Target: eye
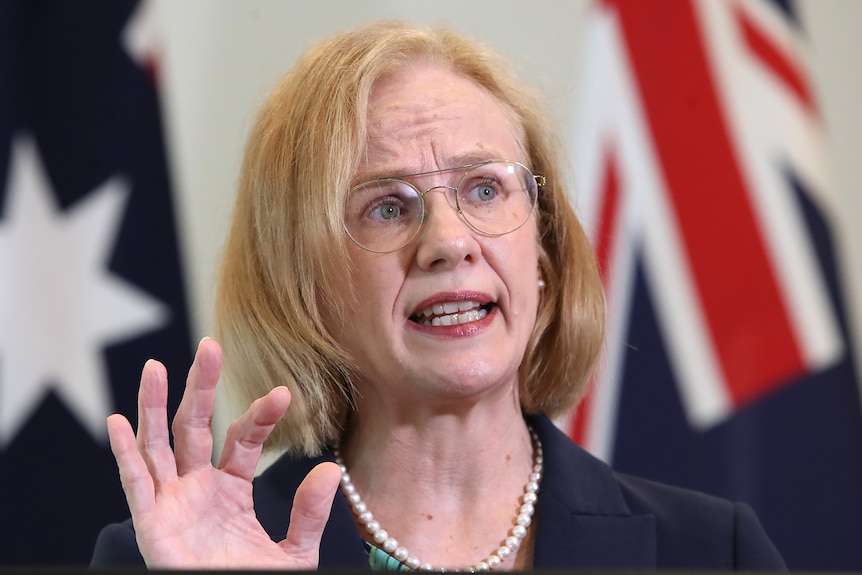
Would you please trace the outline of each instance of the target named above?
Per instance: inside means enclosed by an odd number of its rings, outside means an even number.
[[[368,218],[387,221],[395,219],[401,216],[403,211],[401,203],[397,198],[391,197],[381,198],[375,200],[373,205],[369,206]]]
[[[471,185],[469,190],[463,198],[472,203],[486,203],[494,200],[497,196],[499,192],[498,188],[499,186],[497,182],[493,180],[487,179]]]
[[[410,218],[415,214],[421,214],[421,200],[415,190],[404,182],[389,180],[378,180],[356,187],[350,194],[347,206],[346,216],[350,222],[355,222],[355,225],[385,225],[403,221]]]

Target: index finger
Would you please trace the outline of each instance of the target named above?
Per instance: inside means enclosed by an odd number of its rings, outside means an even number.
[[[290,391],[282,385],[270,391],[267,395],[254,401],[245,414],[231,424],[228,431],[218,468],[249,481],[252,480],[263,449],[263,444],[275,426],[284,415],[290,403]]]

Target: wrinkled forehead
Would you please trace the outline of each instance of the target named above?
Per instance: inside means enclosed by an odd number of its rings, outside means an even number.
[[[486,160],[501,159],[525,162],[522,125],[510,108],[474,81],[446,66],[430,62],[418,62],[413,65],[382,77],[374,84],[369,97],[366,121],[366,139],[357,177],[364,180],[392,175],[444,169]]]

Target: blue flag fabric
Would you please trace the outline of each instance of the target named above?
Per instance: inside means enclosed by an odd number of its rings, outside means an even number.
[[[862,404],[830,224],[835,212],[821,156],[825,133],[800,48],[805,38],[791,3],[761,0],[648,2],[636,0],[604,0],[595,4],[590,25],[575,161],[582,209],[592,230],[610,304],[609,335],[604,367],[583,408],[570,423],[573,437],[621,470],[752,504],[791,570],[862,570]]]
[[[191,356],[190,335],[153,64],[141,47],[143,13],[135,0],[6,0],[0,4],[0,565],[86,565],[99,529],[107,523],[124,519],[128,513],[103,421],[112,412],[127,414],[135,425],[137,386],[141,367],[149,356],[163,360],[174,379],[169,409],[174,412]]]

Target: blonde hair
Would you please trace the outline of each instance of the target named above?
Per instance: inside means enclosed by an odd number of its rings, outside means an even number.
[[[600,350],[604,327],[604,299],[592,248],[569,203],[563,179],[558,144],[531,93],[507,72],[507,66],[492,52],[450,31],[418,28],[401,23],[383,22],[349,31],[312,47],[280,82],[265,103],[250,134],[240,178],[237,200],[222,262],[216,304],[216,333],[225,350],[225,380],[243,406],[279,385],[286,385],[294,397],[288,414],[271,435],[269,446],[307,454],[317,453],[323,445],[339,439],[351,407],[351,358],[336,342],[325,318],[338,317],[351,302],[351,292],[343,288],[351,270],[342,227],[342,201],[357,171],[366,142],[366,114],[370,91],[377,80],[420,58],[443,64],[476,83],[500,102],[521,129],[528,167],[548,180],[540,192],[537,210],[541,275],[544,282],[536,323],[520,369],[520,394],[523,411],[557,416],[574,407],[582,396]]]

